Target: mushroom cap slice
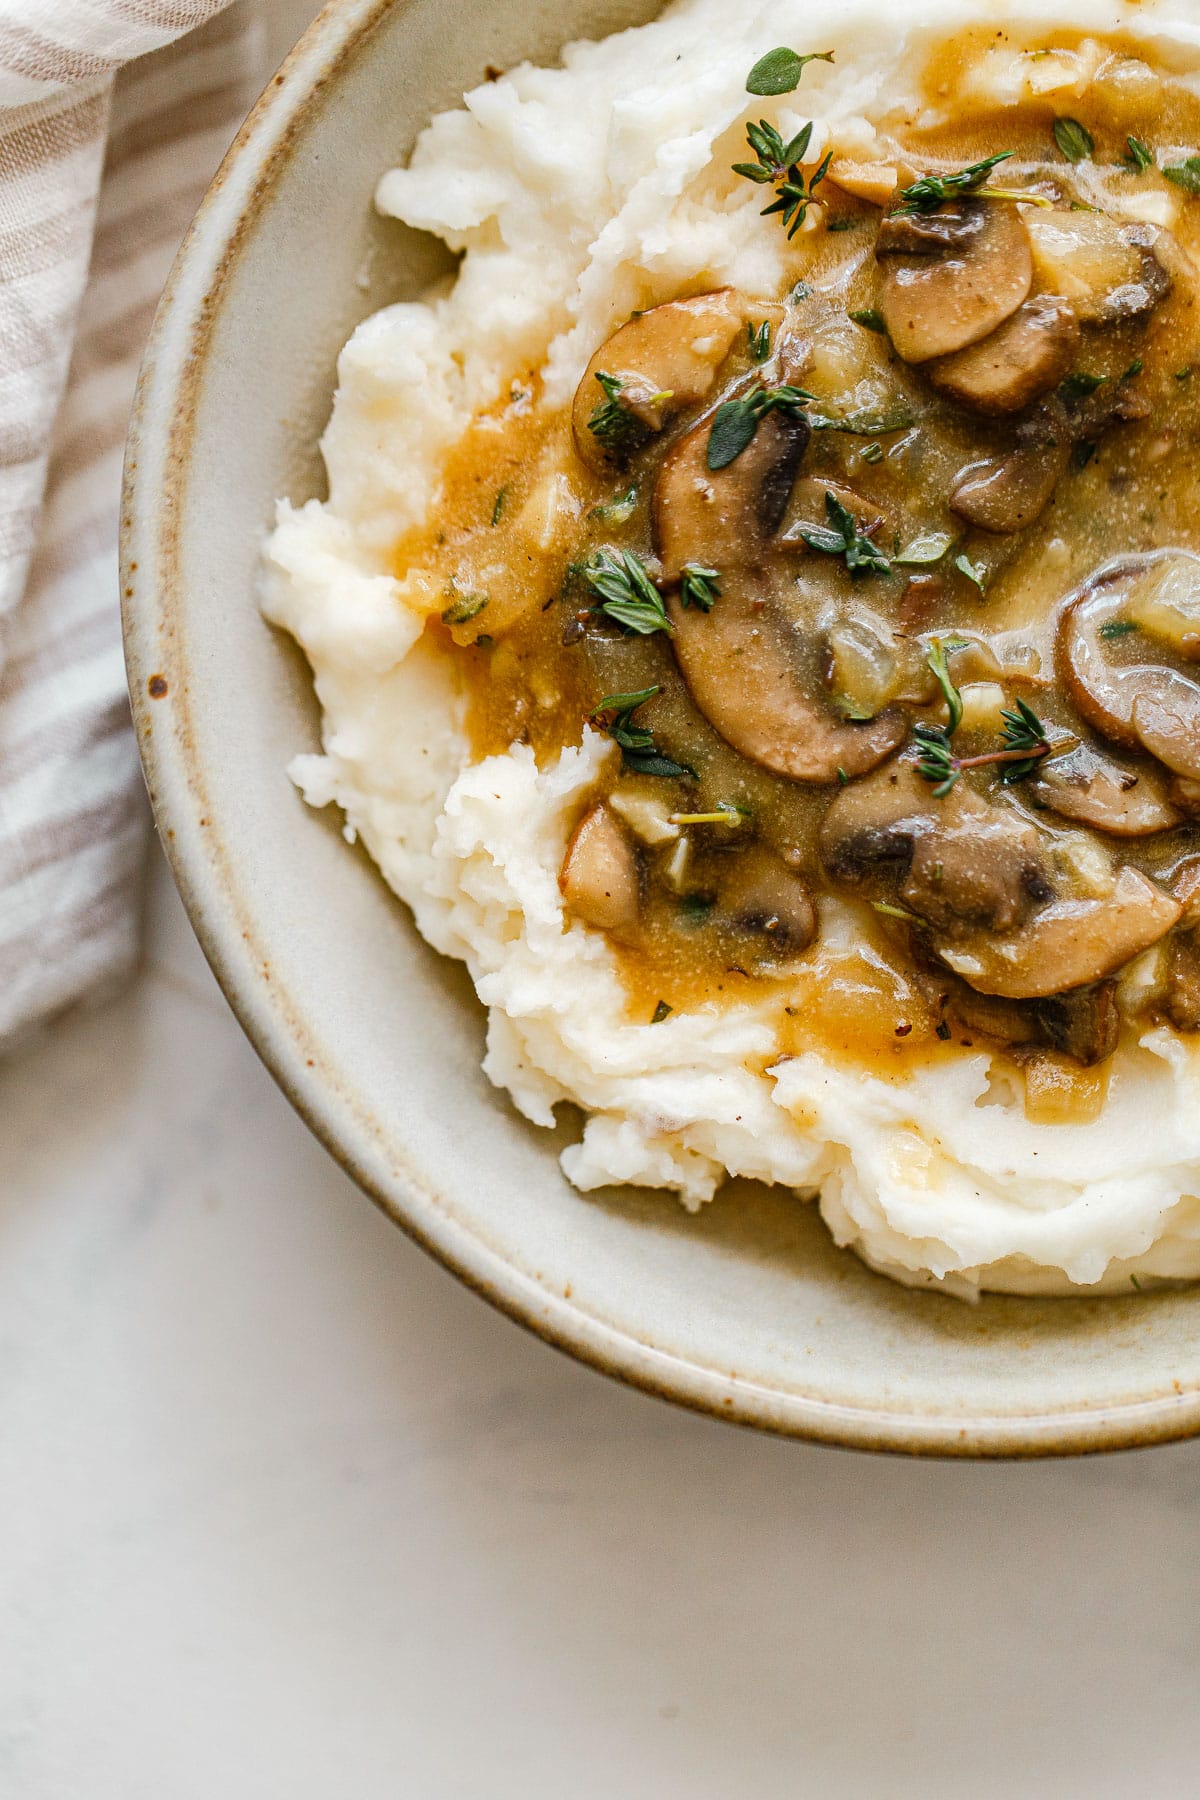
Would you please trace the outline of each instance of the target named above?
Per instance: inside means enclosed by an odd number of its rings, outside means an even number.
[[[655,487],[652,512],[656,543],[666,582],[677,580],[685,562],[696,561],[720,570],[722,595],[710,613],[684,607],[677,595],[667,601],[676,659],[696,705],[723,738],[748,758],[795,781],[825,783],[862,774],[882,761],[905,738],[905,720],[893,709],[860,726],[838,718],[823,698],[815,635],[789,617],[781,596],[795,593],[795,585],[761,571],[767,546],[783,515],[810,434],[807,420],[772,411],[764,415],[749,445],[725,469],[709,470],[706,453],[711,422],[707,417],[685,433],[663,461]]]
[[[1170,259],[1168,235],[1151,225],[1118,221],[1101,212],[1038,211],[1026,220],[1027,235],[1032,246],[1033,267],[1039,286],[1069,300],[1082,323],[1110,324],[1142,315],[1164,297],[1171,285],[1171,276],[1163,262]]]
[[[636,934],[640,913],[640,885],[637,855],[632,842],[610,808],[602,801],[583,815],[569,842],[559,876],[559,887],[568,909],[586,924],[627,939]]]
[[[670,417],[705,398],[710,391],[719,365],[727,356],[744,320],[744,302],[736,290],[725,288],[683,300],[668,302],[636,315],[618,329],[592,356],[576,392],[572,410],[572,430],[581,460],[599,472],[610,470],[615,458],[588,424],[606,397],[596,375],[601,372],[621,382],[620,403],[628,408],[648,436],[660,431]]]
[[[821,826],[820,851],[826,871],[834,882],[854,887],[890,864],[903,876],[902,898],[909,909],[949,934],[985,925],[991,932],[1010,929],[1051,892],[1042,865],[1040,840],[1034,827],[1011,808],[989,804],[963,783],[938,800],[910,758],[903,758],[840,794],[829,807]]]
[[[1067,753],[1043,763],[1038,774],[1026,785],[1036,800],[1061,816],[1123,839],[1145,836],[1180,825],[1183,815],[1169,800],[1165,780],[1150,766],[1133,768],[1103,756],[1084,743]]]
[[[979,991],[1008,998],[1040,998],[1103,980],[1165,935],[1181,917],[1181,905],[1134,867],[1122,867],[1110,894],[1100,898],[1056,900],[1032,915],[1022,926],[1004,935],[978,933],[968,940],[934,939],[934,949],[947,966]]]
[[[708,467],[707,454],[712,418],[707,416],[682,435],[663,460],[653,493],[652,516],[656,548],[663,566],[664,582],[678,581],[685,562],[697,562],[725,571],[760,561],[785,512],[797,472],[812,434],[807,418],[771,410],[761,420],[749,445],[727,467],[714,471]]]
[[[903,714],[891,707],[866,723],[851,723],[839,718],[823,698],[816,643],[810,633],[787,620],[781,601],[754,575],[736,572],[724,580],[721,597],[709,614],[683,607],[675,596],[666,603],[674,629],[673,650],[694,702],[718,733],[742,755],[794,781],[825,784],[844,776],[852,779],[876,767],[902,743],[908,731]]]
[[[924,365],[924,374],[938,391],[984,415],[995,416],[1015,413],[1059,384],[1073,366],[1080,338],[1079,322],[1068,301],[1054,295],[1034,295],[1023,303],[1012,316],[980,342],[947,356],[935,358]]]
[[[1200,780],[1200,685],[1170,665],[1171,640],[1154,634],[1154,625],[1173,619],[1200,618],[1200,557],[1176,549],[1118,559],[1097,571],[1063,610],[1056,643],[1059,673],[1077,710],[1090,725],[1116,743],[1145,749],[1179,775]],[[1154,659],[1155,642],[1162,646],[1162,657]]]
[[[950,509],[974,526],[1000,535],[1016,532],[1035,522],[1048,504],[1070,458],[1069,443],[1019,446],[1002,457],[986,459],[965,469],[949,500]]]
[[[1017,208],[1008,204],[967,200],[953,203],[919,221],[926,231],[940,221],[960,220],[971,226],[943,246],[931,245],[935,253],[892,253],[888,238],[901,220],[884,220],[877,252],[883,251],[883,280],[879,307],[895,349],[905,362],[920,363],[964,349],[987,337],[1017,310],[1029,295],[1033,278],[1033,262],[1024,221]],[[902,222],[911,230],[915,220],[908,218]]]

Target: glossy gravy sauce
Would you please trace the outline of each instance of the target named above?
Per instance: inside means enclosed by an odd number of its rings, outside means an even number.
[[[879,316],[885,261],[875,255],[883,208],[826,178],[819,226],[792,239],[789,278],[780,294],[738,296],[742,324],[707,393],[626,460],[584,461],[568,413],[544,407],[536,373],[522,370],[449,453],[435,516],[396,546],[395,569],[436,596],[427,632],[451,661],[468,699],[468,727],[476,759],[527,742],[543,764],[574,743],[606,697],[659,689],[631,718],[682,776],[641,773],[616,756],[592,802],[612,801],[642,869],[637,930],[611,933],[634,1020],[752,997],[776,1008],[779,1054],[815,1047],[888,1073],[972,1042],[1007,1048],[1025,1077],[1030,1113],[1048,1119],[1086,1116],[1103,1094],[1104,1058],[1045,1024],[1019,1025],[1048,998],[973,1002],[929,940],[930,921],[899,900],[894,862],[832,878],[820,835],[827,813],[858,781],[799,782],[740,752],[697,707],[669,632],[631,633],[600,611],[588,559],[631,552],[654,577],[661,568],[652,504],[663,461],[722,401],[770,383],[802,387],[812,429],[778,532],[780,581],[811,575],[829,598],[813,640],[829,707],[844,719],[847,702],[831,683],[828,619],[879,620],[916,675],[898,701],[909,728],[894,758],[914,756],[913,724],[947,722],[947,706],[929,671],[930,643],[968,640],[949,660],[955,687],[970,703],[951,745],[958,757],[997,749],[1000,706],[1025,698],[1051,742],[1088,746],[1175,793],[1168,826],[1139,836],[1117,836],[1048,808],[1036,784],[1055,760],[1001,791],[997,765],[960,772],[957,785],[1034,826],[1053,894],[1078,901],[1111,890],[1114,868],[1140,870],[1185,908],[1164,944],[1190,931],[1200,840],[1189,789],[1142,746],[1116,743],[1083,717],[1061,672],[1062,603],[1109,561],[1167,548],[1200,554],[1200,200],[1157,170],[1130,166],[1130,137],[1151,145],[1159,164],[1182,162],[1200,148],[1200,104],[1114,47],[1108,74],[1072,104],[1095,149],[1078,163],[1061,154],[1048,105],[972,109],[968,119],[921,132],[906,118],[883,121],[901,176],[957,169],[1003,150],[1013,154],[988,180],[1052,200],[1050,208],[966,200],[967,207],[1011,207],[1028,219],[1129,218],[1156,195],[1172,200],[1167,291],[1145,308],[1084,325],[1065,380],[1076,433],[1050,499],[1027,524],[1001,531],[975,525],[948,505],[964,469],[1011,454],[1020,426],[1052,397],[1045,392],[1014,414],[991,417],[934,389],[924,365],[901,361]],[[803,949],[736,919],[720,897],[750,847],[769,853],[806,886],[821,924]],[[889,564],[888,572],[851,573],[841,559],[799,541],[800,528],[829,528],[823,495],[849,493],[864,531]],[[950,91],[997,39],[982,32],[938,56],[927,73],[931,99]],[[1159,973],[1132,1002],[1119,990],[1126,1018],[1169,1008],[1170,955],[1159,943]],[[1144,654],[1144,631],[1121,616],[1101,640],[1116,669]],[[1154,648],[1186,681],[1192,645]],[[1121,394],[1123,417],[1102,417]]]

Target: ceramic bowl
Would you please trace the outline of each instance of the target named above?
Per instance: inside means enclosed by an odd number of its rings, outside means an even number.
[[[281,1087],[334,1155],[391,1217],[491,1301],[564,1350],[636,1385],[726,1418],[826,1442],[915,1452],[1020,1455],[1144,1444],[1200,1430],[1200,1290],[1054,1303],[992,1297],[977,1306],[892,1285],[832,1246],[814,1209],[783,1194],[735,1182],[696,1218],[665,1195],[626,1191],[582,1196],[559,1173],[560,1139],[526,1125],[480,1074],[484,1019],[462,970],[430,952],[364,857],[348,849],[333,818],[306,810],[284,774],[290,756],[317,743],[317,716],[303,660],[256,612],[256,561],[275,497],[321,491],[315,445],[329,410],[337,351],[357,321],[388,300],[416,295],[445,265],[440,247],[371,213],[376,177],[405,154],[422,124],[496,66],[553,58],[564,40],[632,24],[654,12],[652,0],[491,0],[464,11],[437,0],[344,0],[323,13],[266,91],[219,173],[172,273],[145,360],[128,452],[123,583],[132,704],[159,828],[196,930],[233,1008]]]

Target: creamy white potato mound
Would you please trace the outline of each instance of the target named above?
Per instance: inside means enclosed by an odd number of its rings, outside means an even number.
[[[784,1184],[817,1201],[836,1239],[894,1277],[970,1295],[982,1288],[1049,1294],[1200,1275],[1200,1050],[1163,1027],[1116,1054],[1103,1113],[1093,1124],[1033,1125],[1004,1060],[975,1048],[890,1080],[808,1053],[762,1068],[776,1045],[765,1003],[676,1013],[657,1025],[632,1024],[608,940],[565,915],[556,880],[569,833],[613,745],[592,732],[541,771],[525,746],[472,765],[450,668],[420,640],[430,601],[390,573],[395,539],[437,505],[442,454],[520,368],[543,367],[547,406],[568,402],[591,353],[631,311],[706,285],[778,292],[790,266],[779,220],[760,218],[763,192],[732,175],[748,117],[770,117],[787,138],[808,117],[842,155],[872,155],[873,118],[915,96],[917,73],[940,39],[983,21],[997,34],[968,79],[966,96],[1013,102],[1039,91],[1065,113],[1106,54],[1079,33],[1126,32],[1178,71],[1200,69],[1200,16],[1191,0],[1131,5],[1045,0],[999,8],[979,0],[782,0],[757,8],[716,0],[682,0],[647,27],[565,49],[561,69],[520,68],[475,90],[422,133],[410,165],[380,181],[379,208],[465,252],[454,287],[429,303],[392,306],[364,323],[342,352],[334,413],[324,440],[330,499],[295,509],[283,502],[268,550],[264,610],[308,652],[323,712],[323,754],[297,756],[291,773],[312,805],[337,804],[434,947],[467,963],[489,1017],[486,1071],[532,1122],[549,1126],[558,1102],[577,1101],[590,1115],[580,1143],[563,1153],[565,1172],[583,1190],[617,1181],[673,1189],[690,1208],[708,1201],[728,1172]],[[775,44],[837,52],[835,65],[810,64],[797,93],[768,101],[745,94],[746,70]],[[823,940],[854,931],[851,909],[822,901]],[[1061,31],[1073,52],[1032,58],[1014,47]]]

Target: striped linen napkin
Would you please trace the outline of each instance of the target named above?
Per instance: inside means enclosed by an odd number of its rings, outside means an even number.
[[[126,699],[118,620],[116,537],[122,447],[141,349],[175,249],[209,178],[263,80],[260,30],[247,0],[120,0],[0,0],[0,1051],[26,1027],[86,995],[110,991],[135,964],[147,819]]]

